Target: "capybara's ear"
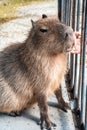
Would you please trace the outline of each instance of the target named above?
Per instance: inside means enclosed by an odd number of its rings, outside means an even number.
[[[34,28],[35,27],[35,23],[31,18],[32,27]]]
[[[43,14],[42,13],[42,18],[47,18],[47,15]]]

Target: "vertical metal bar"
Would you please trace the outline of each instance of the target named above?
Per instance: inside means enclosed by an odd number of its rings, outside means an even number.
[[[68,0],[66,0],[66,4],[65,8],[66,12],[66,19],[65,23],[68,25],[69,13],[69,5]]]
[[[73,7],[73,0],[70,0],[70,11],[69,9],[70,13],[70,17],[69,15],[70,19],[69,24],[72,28],[72,19]],[[71,62],[72,64],[71,55],[72,54],[69,54],[69,69],[73,68],[72,67]],[[70,80],[71,78],[71,72],[70,74]]]
[[[61,21],[61,0],[58,0],[58,17]]]
[[[70,74],[71,78],[70,76],[71,80],[70,84],[71,90],[73,87],[73,79],[72,81],[73,77],[73,56],[74,55],[70,54]],[[71,11],[70,24],[71,28],[73,23],[73,21],[72,23],[73,15],[73,0],[71,2]]]
[[[60,11],[61,15],[60,19],[62,22],[63,17],[63,13],[62,15],[63,11],[62,13],[63,7],[62,6],[63,6],[62,2],[63,4],[63,0],[59,1],[61,2],[60,6],[61,6],[61,10]]]
[[[70,7],[70,25],[72,28],[72,20],[73,16],[72,18],[73,12],[73,0],[71,0],[70,4],[71,2]]]
[[[82,71],[82,43],[81,41],[81,44],[80,53],[81,51],[80,56],[80,63],[79,76],[79,84],[78,97],[78,108],[77,109],[79,113],[81,110],[81,89],[82,85],[81,87],[82,79],[82,73],[81,75]],[[83,0],[81,0],[81,19],[82,17],[82,10]],[[81,27],[82,25],[82,20],[81,22]]]
[[[75,59],[74,64],[75,62],[74,67],[74,99],[76,99],[75,95],[76,90],[76,86],[77,80],[76,82],[77,72],[77,55],[76,53],[75,57],[74,61]],[[74,4],[75,4],[75,13],[76,11],[75,16],[75,20],[74,31],[76,31],[77,23],[77,12],[78,0],[76,0]],[[76,104],[75,106],[77,106]],[[76,100],[76,101],[77,101],[78,100]],[[76,103],[77,105],[77,102]]]
[[[82,81],[81,86],[82,84],[81,95],[81,124],[82,128],[84,128],[85,130],[86,125],[86,121],[85,123],[86,117],[86,89],[85,74],[85,67],[86,53],[86,34],[87,30],[86,26],[87,18],[86,19],[87,15],[87,0],[83,0],[83,4],[82,13],[83,17],[82,15],[82,40],[81,38],[82,46],[82,54],[81,52],[82,60]]]
[[[61,22],[62,22],[66,23],[66,8],[65,10],[66,6],[66,0],[58,0],[58,16]]]
[[[72,0],[69,0],[69,15],[70,19],[69,22],[69,26],[71,26],[71,20],[72,16],[71,18],[72,14]]]
[[[75,55],[73,54],[71,54],[71,80],[72,78],[71,83],[71,88],[75,87],[74,86],[74,80],[75,72],[74,74],[75,70]],[[73,7],[72,14],[72,27],[75,32],[76,25],[75,22],[76,22],[76,18],[75,20],[76,16],[75,17],[76,9],[76,0],[73,0],[73,5],[72,9]]]
[[[79,80],[78,76],[79,78],[79,55],[77,53],[75,56],[75,75],[74,84],[75,82],[74,87],[74,99],[76,99],[77,101],[78,97],[78,85],[79,81],[78,83]],[[77,21],[76,30],[79,31],[80,27],[80,13],[81,1],[77,0]]]
[[[61,0],[61,20],[63,23],[64,11],[65,13],[64,6],[64,0]]]
[[[72,26],[75,32],[76,26],[76,16],[77,18],[76,14],[77,10],[76,6],[77,4],[77,0],[73,0],[73,15],[72,24],[73,22]]]
[[[71,15],[71,8],[72,10],[71,6],[72,8],[71,4],[72,0],[68,0],[68,10],[69,14],[68,12],[68,18],[67,25],[71,26],[70,25],[72,13]],[[68,55],[68,73],[70,74],[70,63],[71,61],[70,56],[70,52]],[[71,75],[69,75],[69,76],[70,76]],[[70,79],[69,78],[69,80],[70,80]]]
[[[70,18],[71,14],[71,0],[68,0],[68,20],[67,25],[71,26],[70,25],[70,20],[71,16]]]
[[[61,21],[65,23],[66,23],[66,0],[62,0],[61,3],[62,1],[61,6],[62,6],[61,9],[61,15],[62,13]]]
[[[64,1],[65,0],[58,0],[58,16],[61,22],[62,21],[63,23],[63,19],[64,9],[63,7],[64,3],[63,5]]]

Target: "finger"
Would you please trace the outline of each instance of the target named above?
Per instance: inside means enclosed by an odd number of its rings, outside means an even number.
[[[78,45],[79,46],[75,45],[72,50],[71,53],[75,54],[79,54],[80,52],[80,46]]]
[[[74,32],[75,34],[75,36],[81,36],[81,33],[79,32]]]
[[[74,54],[80,54],[80,51],[74,50],[72,50],[71,53]]]

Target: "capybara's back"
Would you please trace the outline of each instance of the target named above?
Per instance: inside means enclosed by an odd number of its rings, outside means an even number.
[[[6,48],[1,52],[0,53],[0,111],[3,112],[9,112],[7,113],[19,111],[32,105],[33,103],[38,102],[39,108],[40,108],[41,120],[43,116],[45,121],[47,125],[48,126],[50,127],[50,121],[48,120],[47,109],[47,98],[51,93],[56,92],[56,90],[60,87],[61,81],[65,73],[67,64],[67,52],[72,48],[74,41],[73,30],[69,27],[63,24],[56,19],[48,18],[45,15],[43,18],[35,22],[32,21],[32,27],[29,33],[29,35],[25,42],[21,44],[20,43],[13,45],[10,46]],[[44,117],[43,115],[45,113]]]

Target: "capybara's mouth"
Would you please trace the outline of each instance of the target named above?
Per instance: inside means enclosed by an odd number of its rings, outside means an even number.
[[[71,52],[73,48],[73,47],[75,44],[73,42],[72,46],[68,47],[66,50],[67,52]]]
[[[71,52],[72,51],[72,47],[70,48],[69,49],[68,47],[67,52]]]

